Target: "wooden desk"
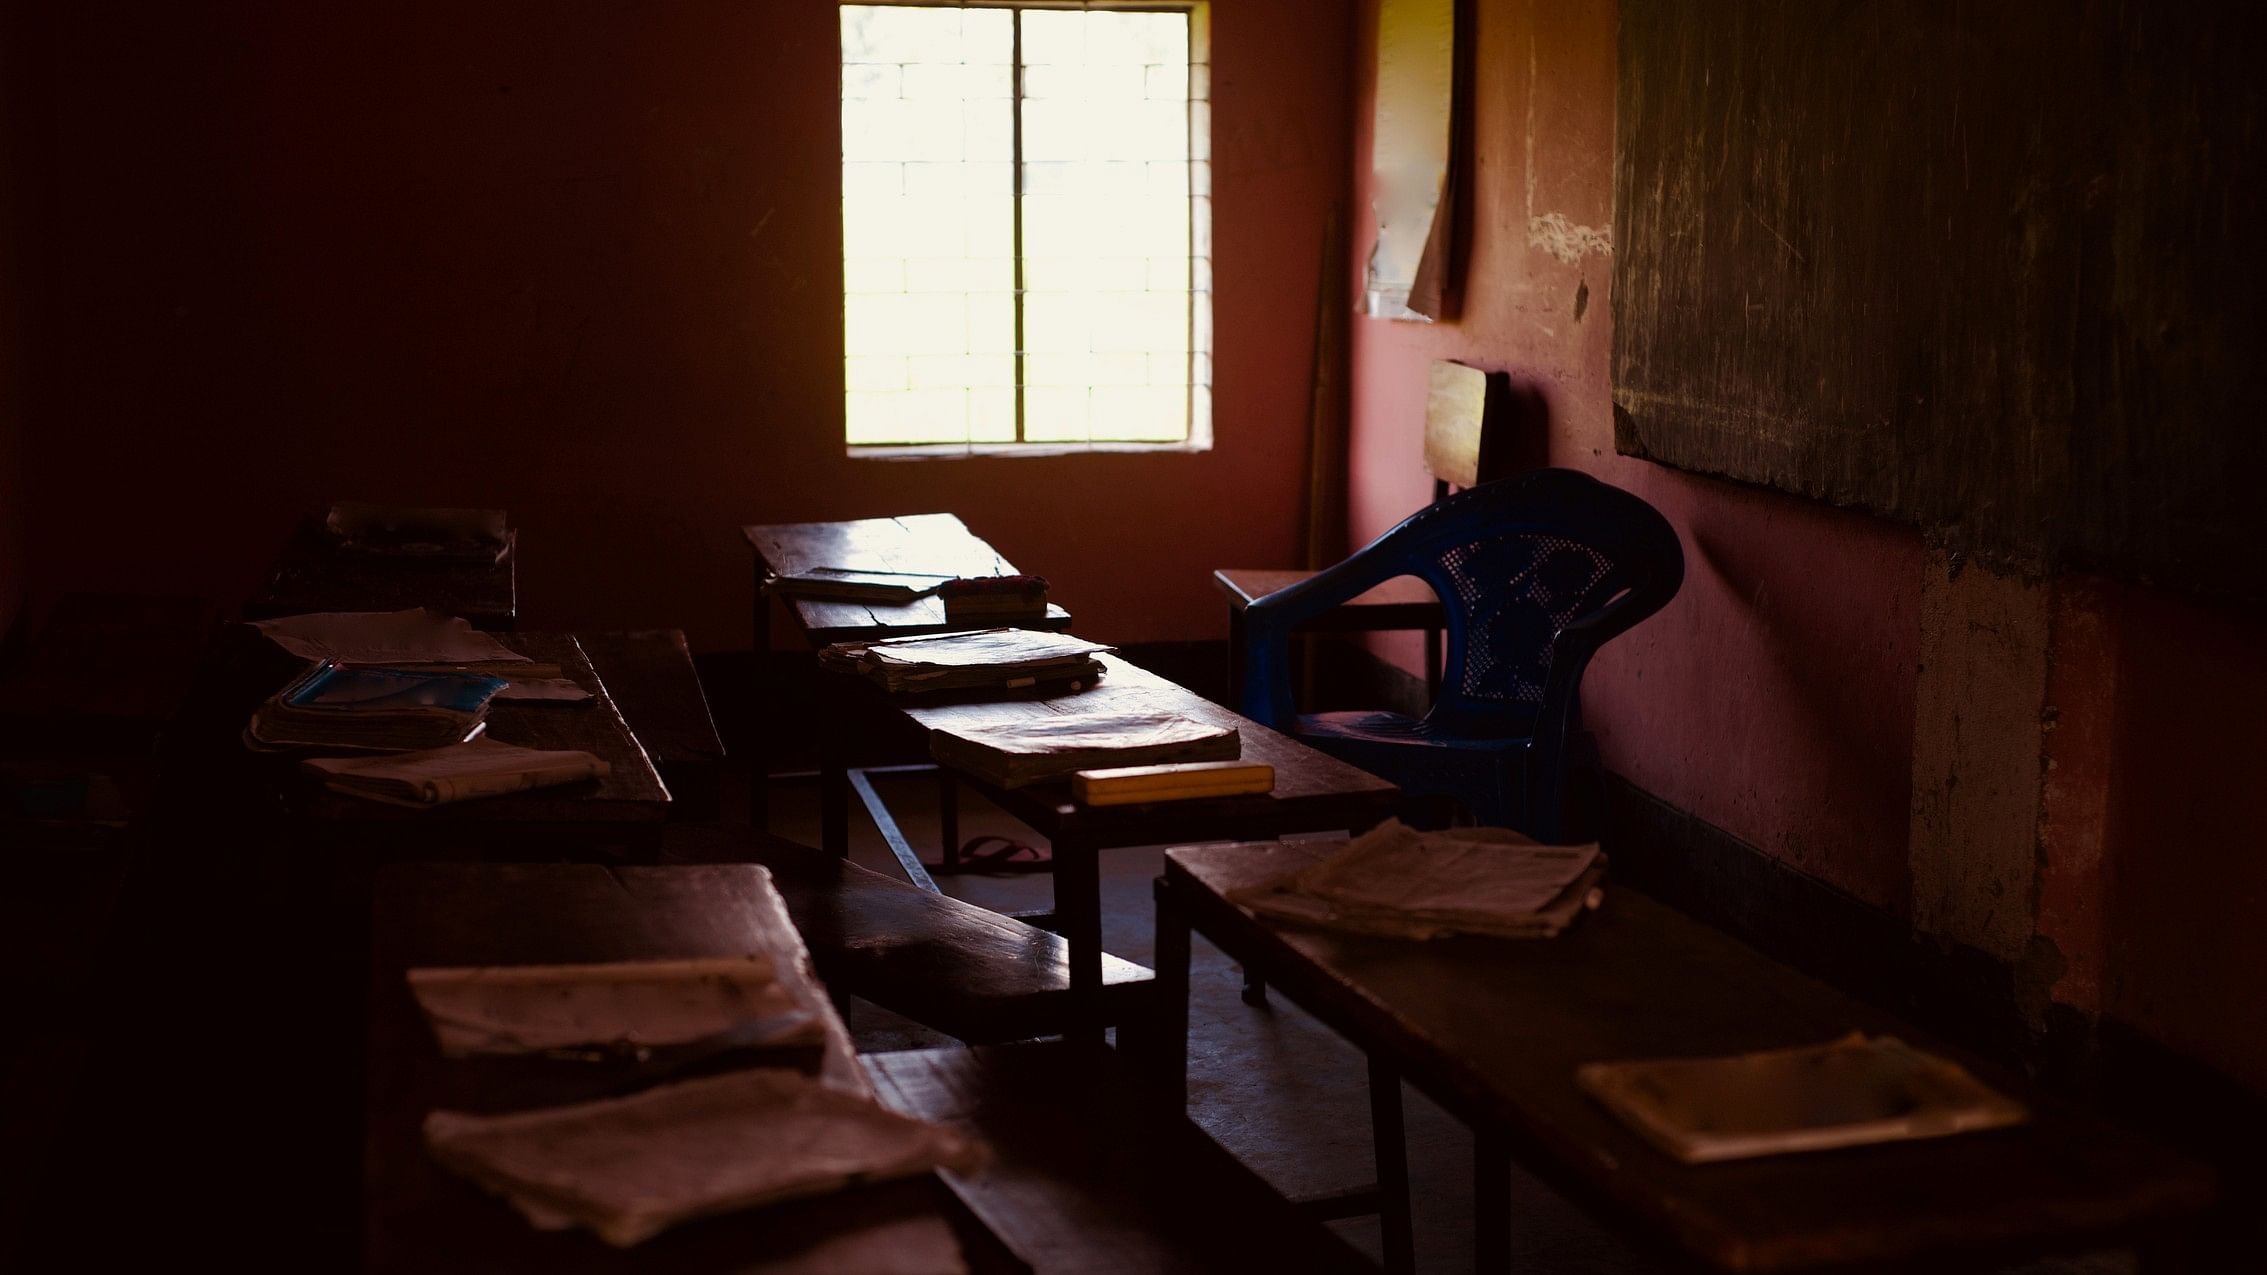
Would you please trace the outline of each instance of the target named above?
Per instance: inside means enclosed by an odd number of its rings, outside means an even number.
[[[527,851],[550,857],[593,851],[649,850],[669,809],[670,796],[642,746],[627,727],[572,634],[506,634],[498,640],[536,661],[553,663],[595,696],[589,704],[496,701],[489,710],[489,734],[505,742],[536,748],[588,750],[607,760],[614,770],[606,779],[419,810],[330,793],[296,771],[300,755],[254,753],[241,742],[245,726],[256,706],[306,668],[306,662],[281,650],[250,627],[234,627],[217,640],[197,679],[162,776],[187,810],[240,824],[286,814],[330,844],[342,833],[380,859]]]
[[[1780,1272],[1849,1265],[1932,1272],[2059,1251],[2137,1244],[2202,1211],[2214,1196],[2210,1171],[2146,1140],[2030,1092],[2010,1077],[1624,886],[1608,884],[1606,905],[1555,940],[1524,942],[1463,937],[1420,944],[1274,926],[1225,901],[1224,894],[1316,851],[1275,845],[1174,848],[1158,885],[1158,975],[1168,1093],[1184,1091],[1189,936],[1192,927],[1370,1054],[1380,1125],[1380,1182],[1389,1205],[1388,1251],[1407,1255],[1406,1177],[1399,1145],[1398,1077],[1404,1076],[1475,1129],[1480,1269],[1499,1270],[1508,1254],[1505,1193],[1513,1154],[1560,1190],[1619,1221],[1690,1270]],[[1575,1088],[1575,1067],[1596,1060],[1727,1054],[1822,1041],[1855,1030],[1892,1035],[1952,1057],[2036,1110],[2027,1126],[1926,1141],[1688,1167],[1659,1151]]]
[[[501,742],[537,749],[590,751],[610,763],[611,774],[597,780],[417,810],[329,792],[294,775],[292,804],[295,811],[314,820],[385,825],[396,834],[410,826],[513,825],[536,839],[560,835],[585,839],[611,825],[658,825],[667,815],[671,798],[648,754],[627,725],[574,635],[560,633],[500,634],[499,641],[535,661],[558,664],[563,674],[594,695],[589,704],[496,700],[489,707],[487,734]]]
[[[1115,655],[1104,655],[1105,675],[1098,687],[1066,696],[922,706],[894,701],[861,679],[829,673],[844,689],[843,701],[860,706],[859,722],[924,742],[930,730],[979,727],[1062,714],[1142,711],[1177,714],[1204,722],[1233,727],[1240,731],[1243,758],[1273,766],[1276,786],[1271,793],[1140,805],[1087,807],[1071,798],[1067,778],[1006,790],[962,774],[964,781],[1049,839],[1054,852],[1057,917],[1072,951],[1072,1033],[1099,1036],[1102,975],[1098,852],[1105,848],[1186,841],[1267,838],[1302,832],[1366,828],[1391,813],[1400,793],[1396,786],[1248,720]],[[829,829],[847,827],[847,797],[830,798]]]
[[[770,657],[778,652],[767,583],[773,576],[794,574],[820,567],[925,573],[970,578],[1019,574],[1017,570],[954,515],[939,513],[890,518],[811,523],[744,526],[741,531],[755,553],[754,625],[757,657],[755,699],[760,715],[783,717],[777,710],[783,698],[771,681]],[[785,599],[802,647],[814,648],[845,640],[872,640],[997,626],[990,621],[955,626],[946,620],[942,599],[927,597],[899,606],[799,598]],[[751,785],[751,825],[760,830],[769,826],[765,781],[778,755],[773,730],[756,732],[755,782]],[[830,801],[847,795],[847,772],[831,765],[821,776]],[[1072,617],[1061,607],[1050,602],[1046,619],[1034,628],[1068,629]]]
[[[685,1223],[631,1250],[614,1249],[585,1232],[537,1232],[502,1200],[437,1165],[424,1148],[419,1126],[429,1109],[511,1110],[513,1094],[481,1092],[440,1056],[402,975],[411,966],[560,963],[772,953],[804,1004],[824,1017],[829,1035],[823,1078],[848,1090],[873,1092],[839,1019],[812,976],[808,956],[763,868],[750,865],[609,868],[593,865],[393,865],[380,871],[373,895],[365,1130],[364,1270],[372,1272],[637,1271],[796,1275],[955,1270],[964,1250],[954,1227],[972,1226],[933,1176]],[[1014,1269],[971,1228],[967,1257],[980,1270]]]
[[[260,592],[244,608],[245,619],[262,619],[324,611],[391,611],[422,607],[462,617],[481,630],[510,630],[516,619],[516,540],[500,561],[492,563],[447,562],[342,551],[316,518],[304,523],[280,552]]]

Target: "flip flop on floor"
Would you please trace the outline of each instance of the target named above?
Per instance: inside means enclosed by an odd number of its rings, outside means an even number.
[[[961,848],[958,856],[962,870],[980,872],[993,867],[1010,870],[1043,864],[1049,861],[1048,851],[1001,835],[993,834],[971,838]]]

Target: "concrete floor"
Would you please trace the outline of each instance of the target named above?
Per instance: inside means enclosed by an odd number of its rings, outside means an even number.
[[[1215,1138],[1289,1198],[1331,1195],[1374,1183],[1364,1059],[1340,1038],[1278,995],[1262,1010],[1241,1002],[1241,970],[1199,936],[1193,949],[1189,1068],[1191,1115]],[[1472,1270],[1471,1138],[1463,1126],[1413,1090],[1404,1089],[1418,1271],[1465,1272]],[[1640,1275],[1665,1269],[1638,1256],[1611,1231],[1531,1177],[1514,1171],[1514,1269],[1539,1275]],[[1154,944],[1151,883],[1161,870],[1161,847],[1104,851],[1102,870],[1105,947],[1116,954],[1148,965]],[[1002,911],[1050,907],[1053,878],[1045,874],[942,877],[945,892]],[[876,785],[911,840],[933,863],[938,842],[933,781],[876,775]],[[810,844],[818,843],[817,781],[779,778],[772,783],[773,831]],[[855,1005],[850,1024],[864,1051],[947,1044],[946,1039],[873,1006]],[[961,817],[963,838],[995,833],[1037,843],[1030,830],[973,794],[965,795]],[[2018,1275],[2112,1275],[2134,1269],[2126,1255],[2099,1255],[2028,1265]],[[900,876],[876,828],[853,801],[852,856],[860,864]],[[1332,1224],[1373,1258],[1380,1252],[1376,1219],[1361,1217]],[[726,793],[727,819],[746,808],[744,788]]]

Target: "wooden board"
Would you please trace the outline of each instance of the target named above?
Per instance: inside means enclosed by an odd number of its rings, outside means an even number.
[[[424,607],[466,619],[477,628],[492,630],[512,629],[516,616],[516,543],[495,563],[444,562],[341,551],[317,520],[311,519],[296,532],[277,558],[260,593],[244,606],[245,619],[259,619],[326,611],[390,611]]]
[[[686,1224],[631,1250],[614,1250],[586,1233],[538,1233],[501,1201],[439,1167],[425,1152],[418,1130],[425,1112],[437,1105],[510,1110],[511,1095],[466,1092],[440,1056],[401,975],[410,966],[549,963],[773,953],[803,1000],[827,1019],[829,1082],[870,1093],[845,1032],[810,970],[808,955],[761,868],[743,865],[611,868],[592,865],[418,865],[383,868],[373,894],[363,1269],[408,1272],[519,1270],[850,1273],[949,1269],[959,1254],[945,1202],[933,1178],[873,1187]]]
[[[2211,1171],[2152,1142],[2038,1096],[2003,1071],[1807,977],[1625,886],[1607,885],[1605,906],[1548,942],[1462,938],[1417,942],[1277,927],[1223,901],[1226,893],[1295,864],[1299,849],[1274,845],[1179,848],[1167,852],[1166,882],[1199,931],[1363,1048],[1377,1052],[1460,1118],[1506,1135],[1522,1161],[1563,1190],[1640,1229],[1634,1233],[1725,1271],[1785,1271],[1875,1260],[1896,1269],[1948,1269],[1947,1254],[2033,1254],[2118,1245],[2204,1210],[2215,1194]],[[1585,1063],[1661,1057],[1718,1055],[1828,1040],[1854,1030],[1890,1035],[1959,1061],[1982,1079],[2034,1106],[2037,1119],[2024,1126],[1937,1140],[1709,1165],[1681,1165],[1576,1088],[1575,1069]]]
[[[1727,8],[1707,0],[1631,0],[1619,11],[1613,359],[1619,451],[1893,516],[1962,547],[2029,568],[2059,561],[2150,577],[2203,593],[2267,598],[2267,556],[2256,552],[2254,483],[2267,468],[2267,378],[2254,354],[2267,336],[2267,259],[2250,240],[2267,185],[2259,145],[2267,93],[2252,64],[2267,28],[2258,8],[2148,5],[2121,0],[1980,4],[1770,1]]]

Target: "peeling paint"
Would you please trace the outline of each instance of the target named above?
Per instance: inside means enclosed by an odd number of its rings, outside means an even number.
[[[1552,212],[1530,218],[1528,225],[1528,241],[1530,247],[1541,249],[1565,264],[1576,264],[1583,256],[1591,254],[1610,256],[1613,252],[1610,228],[1589,227],[1574,223],[1562,213]]]

